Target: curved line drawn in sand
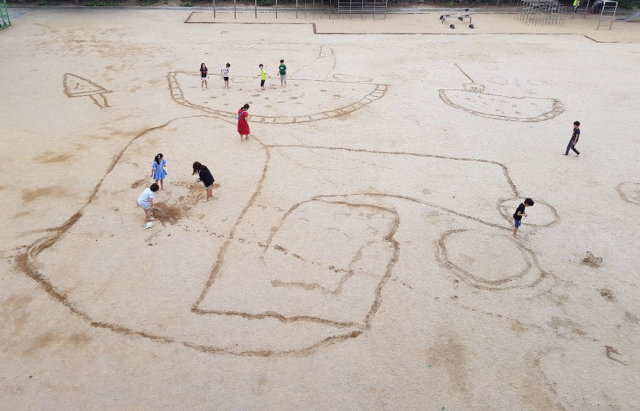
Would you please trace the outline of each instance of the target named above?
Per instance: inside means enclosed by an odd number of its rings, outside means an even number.
[[[111,93],[111,91],[106,89],[91,81],[76,75],[68,73],[65,73],[63,77],[63,86],[65,95],[70,98],[83,97],[89,97],[95,105],[101,108],[105,108],[110,107],[106,97],[104,94]]]
[[[265,124],[281,124],[304,123],[342,117],[352,113],[385,96],[389,86],[382,84],[372,84],[372,91],[365,95],[355,102],[329,110],[312,113],[296,116],[268,116],[256,114],[251,114],[249,118],[250,122]],[[205,112],[231,123],[235,124],[237,113],[215,109],[193,103],[187,100],[176,76],[178,74],[191,74],[186,72],[170,72],[167,77],[170,89],[171,97],[176,103],[187,107]],[[314,80],[297,80],[300,81],[316,81]]]
[[[334,49],[325,45],[321,45],[317,57],[310,63],[291,73],[290,78],[295,80],[299,79],[303,79],[325,81],[329,81],[329,74],[336,69],[337,64],[337,60]]]
[[[636,205],[640,205],[640,183],[630,182],[622,182],[615,187],[617,191],[623,201]]]
[[[500,85],[505,85],[509,83],[509,80],[505,78],[501,77],[493,77],[488,80],[489,82]]]
[[[342,82],[355,82],[364,83],[373,82],[373,78],[369,77],[361,77],[352,75],[337,73],[339,74],[334,74],[332,77],[336,80]]]
[[[388,152],[330,147],[309,147],[301,145],[264,145],[257,139],[265,154],[263,168],[255,189],[226,234],[200,295],[190,308],[195,318],[186,320],[186,334],[172,335],[162,327],[154,329],[150,322],[134,322],[129,326],[77,301],[75,291],[56,284],[43,261],[51,255],[50,250],[45,257],[38,257],[56,244],[56,253],[61,253],[71,244],[68,233],[82,232],[81,218],[97,211],[91,206],[103,185],[135,141],[150,133],[167,127],[178,120],[212,119],[203,115],[175,119],[141,133],[132,139],[115,158],[83,206],[61,226],[49,230],[46,237],[35,242],[15,258],[16,267],[41,285],[51,297],[68,307],[70,311],[95,327],[108,329],[124,335],[145,337],[158,342],[175,343],[204,352],[249,356],[301,356],[310,354],[323,347],[358,337],[371,328],[372,321],[382,303],[382,291],[391,276],[401,250],[395,235],[400,226],[399,204],[412,204],[433,209],[483,225],[488,230],[510,231],[510,227],[501,225],[502,218],[493,207],[486,207],[481,216],[469,214],[464,207],[470,202],[462,198],[450,201],[451,193],[431,190],[424,195],[424,185],[439,177],[435,170],[444,170],[455,178],[468,178],[476,168],[485,167],[492,179],[501,179],[495,184],[488,184],[483,197],[469,205],[469,210],[478,210],[477,204],[490,204],[497,198],[520,197],[506,167],[494,161],[402,152]],[[362,161],[381,167],[392,167],[395,160],[404,170],[409,162],[431,170],[433,175],[420,175],[419,182],[410,192],[393,193],[393,184],[376,189],[366,180],[367,170],[351,184],[348,194],[338,191],[332,181],[319,181],[320,172],[331,177],[337,164],[348,170],[362,169]],[[292,192],[279,199],[273,195],[283,188],[273,186],[273,180],[282,180],[277,171],[270,171],[270,163],[288,161],[295,167],[301,149],[308,153],[308,164],[316,165],[317,173],[312,180],[300,173],[294,173],[317,193],[331,191],[338,192],[309,196],[297,190],[298,182],[290,184]],[[524,277],[531,288],[536,282],[529,278],[538,266],[535,257],[529,250],[522,248],[523,259],[533,268],[518,277],[497,285],[477,275],[460,275],[473,285],[490,289],[515,288]],[[323,253],[313,254],[326,238],[359,237],[358,241],[344,240],[341,246],[352,246],[350,257],[336,262]],[[255,290],[259,299],[239,298],[225,281],[236,283],[238,274],[247,271],[237,264],[245,260],[256,263],[249,266],[249,290]],[[294,234],[302,228],[308,237],[321,232],[320,227],[327,233],[318,236],[313,247],[297,249]],[[245,346],[232,343],[210,343],[207,338],[193,338],[194,332],[212,332],[237,341],[246,341]],[[274,345],[266,345],[258,338],[246,340],[254,321],[259,321],[258,331],[273,333]],[[335,224],[326,215],[345,215],[357,229],[351,231]],[[161,216],[164,221],[157,229],[178,222],[168,210]],[[236,334],[229,337],[214,325],[222,322]],[[357,294],[357,309],[340,309]],[[292,347],[285,336],[298,335],[301,342]],[[330,274],[331,279],[311,275],[313,270]],[[253,229],[257,219],[266,228],[257,233]],[[305,277],[296,277],[297,268],[305,267]],[[315,226],[300,225],[304,219],[310,220]],[[446,164],[450,162],[458,163],[453,171]],[[197,200],[195,195],[185,200],[191,204]],[[311,300],[322,303],[304,305]],[[363,223],[360,213],[368,215]],[[245,238],[259,238],[249,243]]]
[[[350,84],[353,88],[357,84],[363,94],[350,97],[349,103],[318,111],[318,106],[300,114],[288,116],[270,115],[261,115],[259,110],[265,108],[255,105],[248,120],[253,123],[270,124],[281,124],[306,123],[346,116],[384,97],[390,86],[383,84],[370,83],[373,79],[337,74],[333,77],[337,80],[329,80],[329,74],[335,69],[336,63],[335,52],[331,47],[321,46],[318,57],[311,63],[290,75],[290,79],[295,79],[297,83],[306,83],[308,88],[313,88],[319,82],[327,87],[320,91],[330,95],[328,88],[338,84]],[[195,103],[187,98],[177,76],[191,75],[195,76],[197,74],[181,71],[167,73],[167,77],[171,98],[178,104],[210,114],[231,123],[235,123],[237,113],[220,109],[211,108],[204,105]],[[347,99],[337,94],[332,94],[338,98]],[[298,100],[298,104],[304,104],[303,100]],[[338,80],[342,75],[345,80]]]
[[[536,206],[542,206],[536,209],[536,213],[529,218],[527,218],[527,221],[521,224],[526,225],[541,227],[552,227],[557,225],[560,220],[557,211],[554,207],[543,200],[536,199]],[[497,208],[500,213],[509,223],[513,224],[513,211],[517,208],[519,199],[515,201],[512,199],[500,199],[497,204]],[[539,211],[542,209],[546,211]]]
[[[544,272],[540,267],[535,253],[525,247],[518,242],[509,238],[479,233],[464,229],[449,230],[443,234],[438,242],[439,248],[438,258],[441,263],[462,280],[473,287],[486,290],[504,290],[527,287],[536,287],[548,273]],[[486,278],[463,267],[461,262],[456,261],[450,254],[448,243],[455,241],[457,237],[469,236],[469,235],[478,237],[485,236],[492,237],[481,242],[474,242],[475,246],[481,246],[492,241],[500,240],[511,243],[511,247],[518,250],[523,263],[523,265],[519,271],[511,275],[493,279]],[[513,265],[513,259],[518,258],[515,252],[507,253],[506,266]]]
[[[462,110],[477,116],[498,120],[520,122],[538,122],[555,118],[564,112],[564,107],[558,99],[548,98],[522,97],[515,97],[486,93],[484,85],[475,83],[473,79],[456,64],[461,73],[472,82],[464,84],[464,89],[439,89],[439,96],[444,103],[454,108]]]

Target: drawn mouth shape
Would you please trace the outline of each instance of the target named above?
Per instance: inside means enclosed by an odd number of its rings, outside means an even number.
[[[274,91],[268,90],[256,97],[251,94],[257,89],[258,84],[243,85],[243,92],[229,93],[223,98],[210,99],[210,93],[203,93],[199,87],[193,87],[199,81],[197,75],[184,72],[171,72],[167,76],[172,99],[179,104],[214,115],[219,118],[235,122],[238,109],[249,100],[251,105],[249,121],[266,124],[283,124],[312,122],[347,115],[383,97],[388,89],[388,85],[349,82],[310,80],[296,80],[295,84],[301,84],[298,88],[290,87],[294,84],[290,80],[289,87]],[[270,103],[274,99],[284,102],[274,105]],[[277,79],[270,80],[275,83]]]
[[[548,120],[558,116],[564,112],[564,108],[559,100],[550,98],[520,97],[512,97],[494,94],[484,93],[484,86],[474,83],[465,85],[465,90],[455,89],[439,89],[439,93],[441,100],[450,106],[477,116],[505,121],[526,122],[538,122]]]

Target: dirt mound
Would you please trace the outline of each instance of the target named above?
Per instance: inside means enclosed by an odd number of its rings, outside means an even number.
[[[591,252],[587,251],[587,256],[583,259],[582,264],[589,266],[593,268],[598,268],[602,265],[603,259],[600,257],[595,257]]]

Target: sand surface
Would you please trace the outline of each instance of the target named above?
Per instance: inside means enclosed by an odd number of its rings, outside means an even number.
[[[0,109],[3,121],[0,153],[2,224],[0,273],[0,409],[5,410],[546,410],[638,410],[640,378],[640,287],[637,225],[640,215],[640,145],[637,138],[640,53],[640,25],[618,23],[609,31],[595,31],[595,18],[567,19],[562,27],[530,27],[509,15],[475,15],[473,35],[464,24],[452,32],[433,15],[390,15],[386,20],[295,18],[294,14],[260,15],[257,25],[252,13],[219,15],[181,10],[29,10],[0,33]],[[144,231],[144,214],[134,201],[150,182],[151,160],[160,151],[168,162],[165,189],[156,195],[155,227]],[[212,202],[203,203],[204,189],[190,172],[193,160],[208,165],[216,179]],[[250,103],[251,139],[241,143],[236,132],[236,112],[243,103]],[[513,211],[526,196],[535,199],[516,240],[511,236]],[[563,155],[575,119],[581,121],[580,157]],[[287,88],[281,88],[275,72],[281,57],[289,67]],[[201,91],[197,70],[204,61],[210,69],[209,90]],[[231,62],[231,88],[224,91],[219,69]],[[269,73],[265,91],[259,92],[258,63]]]

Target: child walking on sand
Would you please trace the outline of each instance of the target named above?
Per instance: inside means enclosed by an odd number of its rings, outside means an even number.
[[[261,81],[260,86],[261,87],[260,91],[264,91],[265,89],[265,87],[264,87],[267,76],[268,76],[264,70],[264,68],[263,64],[259,64],[260,72],[260,77]]]
[[[197,182],[203,182],[206,192],[206,198],[202,201],[205,202],[209,201],[212,197],[212,186],[215,181],[211,173],[207,167],[196,161],[193,164],[193,171],[192,175],[198,173],[198,177]]]
[[[248,113],[248,109],[250,108],[249,104],[245,104],[238,112],[237,120],[238,120],[237,130],[240,135],[241,142],[247,139],[250,133],[250,129],[247,121]]]
[[[166,161],[163,157],[163,153],[158,153],[155,157],[152,166],[151,176],[155,181],[156,184],[160,183],[160,189],[163,190],[163,181],[167,174],[165,169],[166,165]]]
[[[281,85],[281,87],[286,87],[286,70],[287,68],[285,64],[284,65],[284,60],[281,59],[280,62],[279,69],[278,67],[280,77]]]
[[[153,221],[154,219],[152,212],[154,193],[159,190],[159,185],[154,183],[150,187],[145,189],[140,195],[137,201],[137,204],[142,207],[145,212],[146,221]]]
[[[566,149],[565,155],[568,155],[570,149],[574,151],[578,157],[580,153],[575,147],[579,139],[580,135],[580,128],[579,130],[580,122],[576,121],[572,124],[574,125],[573,130],[572,136],[568,145]]]
[[[513,233],[513,236],[517,238],[517,231],[521,224],[521,220],[523,216],[527,217],[525,210],[526,207],[534,205],[534,201],[530,198],[526,198],[523,203],[522,203],[517,207],[516,211],[513,215],[515,226]]]
[[[208,69],[205,64],[206,63],[202,63],[200,68],[201,78],[201,87],[203,91],[205,88],[205,86],[208,90]]]
[[[228,63],[226,63],[225,67],[222,68],[221,71],[224,81],[224,88],[227,89],[228,89],[229,85],[229,80],[230,64]]]

